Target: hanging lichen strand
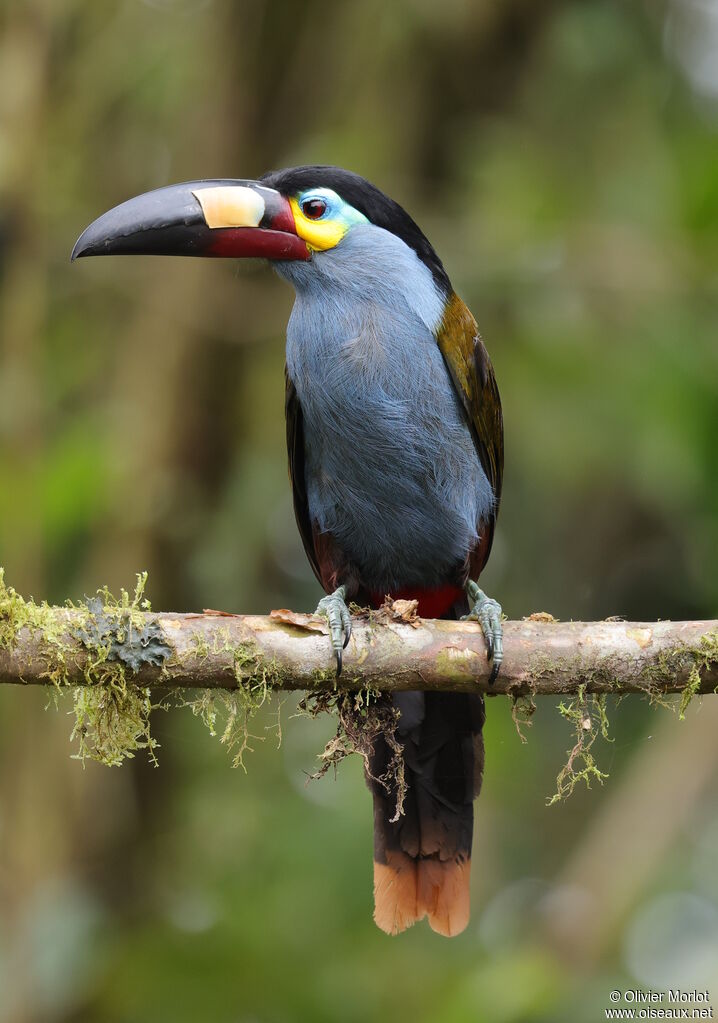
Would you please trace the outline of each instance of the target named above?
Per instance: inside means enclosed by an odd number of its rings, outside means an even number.
[[[59,607],[27,600],[6,584],[0,568],[0,682],[41,683],[53,686],[56,699],[68,692],[73,700],[73,756],[115,766],[141,749],[156,764],[158,744],[151,731],[151,711],[173,705],[187,706],[229,750],[234,766],[244,766],[244,755],[252,749],[252,720],[277,689],[306,689],[305,712],[333,712],[338,732],[320,755],[320,774],[356,752],[363,758],[380,731],[396,749],[396,715],[388,713],[380,692],[411,688],[486,689],[487,670],[482,638],[473,624],[418,619],[406,601],[389,602],[379,611],[364,612],[356,607],[354,635],[340,680],[326,658],[324,622],[311,616],[280,610],[266,617],[213,614],[155,614],[145,594],[147,573],[139,574],[133,593],[122,590],[118,599],[103,587],[94,597]],[[561,623],[542,613],[520,622],[505,622],[506,660],[493,692],[510,696],[519,736],[530,722],[538,695],[567,695],[558,710],[573,726],[576,739],[558,776],[553,802],[570,794],[578,782],[603,781],[606,776],[593,756],[594,743],[608,737],[607,698],[635,692],[678,710],[680,718],[695,695],[714,691],[718,682],[718,622],[656,623]],[[279,712],[268,727],[281,734]],[[385,779],[401,795],[401,778]]]

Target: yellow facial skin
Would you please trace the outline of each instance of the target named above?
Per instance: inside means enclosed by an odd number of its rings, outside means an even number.
[[[330,218],[319,220],[310,220],[303,213],[297,199],[290,198],[290,203],[294,217],[297,234],[306,242],[308,247],[315,251],[324,251],[332,248],[340,242],[349,228],[349,224],[341,220]]]
[[[304,240],[309,249],[315,251],[326,251],[339,244],[352,226],[369,223],[366,216],[343,200],[336,192],[328,188],[308,189],[300,195],[289,199],[295,223],[295,229],[299,237]],[[304,215],[303,206],[307,203],[311,204],[315,199],[324,203],[325,211],[321,217],[313,219]]]

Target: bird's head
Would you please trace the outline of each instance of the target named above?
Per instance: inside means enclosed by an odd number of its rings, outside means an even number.
[[[419,228],[402,207],[361,176],[332,166],[306,166],[268,173],[257,181],[228,179],[196,181],[161,188],[129,200],[100,216],[82,233],[73,250],[72,258],[94,255],[135,254],[255,257],[269,260],[298,287],[320,276],[350,283],[371,272],[398,275],[419,269],[443,298],[450,293],[449,280],[439,258]]]

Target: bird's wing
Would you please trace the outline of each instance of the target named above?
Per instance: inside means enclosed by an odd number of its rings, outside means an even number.
[[[304,548],[316,577],[321,582],[321,575],[315,549],[314,539],[307,498],[304,467],[304,435],[302,410],[294,385],[285,366],[285,411],[289,474],[292,487],[295,515]]]
[[[453,294],[448,300],[437,340],[457,392],[469,420],[478,457],[494,492],[494,505],[487,521],[483,523],[480,542],[471,559],[471,575],[476,577],[488,559],[501,495],[503,468],[503,424],[500,398],[492,365],[488,353],[480,336],[476,322],[469,309],[457,295]]]

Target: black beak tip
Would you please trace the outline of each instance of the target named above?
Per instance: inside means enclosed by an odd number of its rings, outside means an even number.
[[[86,229],[78,238],[72,250],[69,261],[73,262],[77,259],[86,256],[95,254],[97,250],[97,245],[92,243],[92,239],[88,239],[88,231],[91,229]]]

